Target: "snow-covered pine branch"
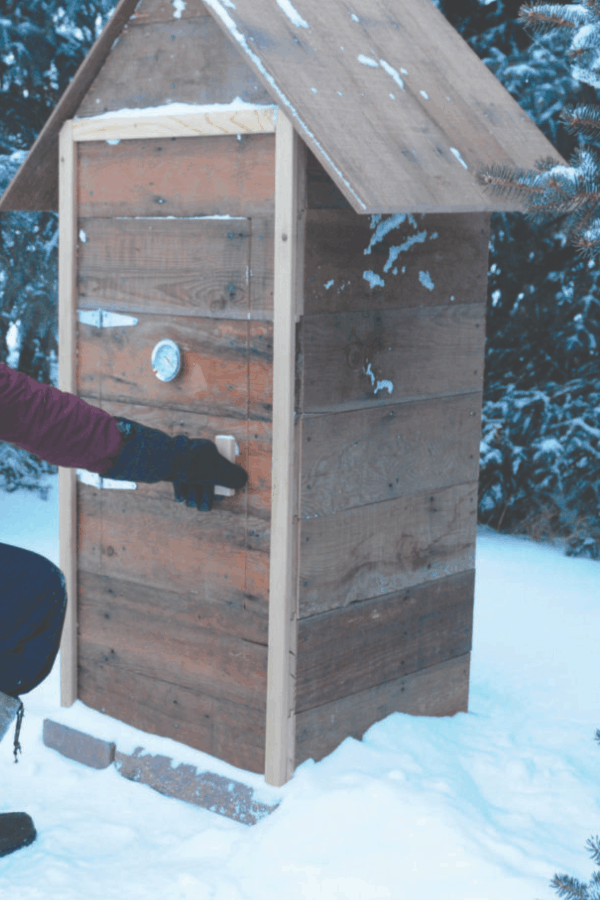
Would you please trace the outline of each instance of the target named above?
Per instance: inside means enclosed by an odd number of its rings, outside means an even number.
[[[549,159],[537,161],[535,170],[510,169],[505,166],[489,166],[479,170],[478,182],[496,194],[519,197],[524,200],[528,217],[538,225],[563,215],[567,216],[560,229],[583,256],[592,256],[600,251],[600,155],[594,148],[580,146],[566,166]],[[520,8],[519,21],[538,32],[568,28],[572,37],[567,55],[572,61],[573,78],[600,90],[600,0],[584,0],[584,4],[526,4]],[[561,117],[570,130],[576,132],[582,140],[600,135],[600,104],[590,103],[583,105],[565,107]]]

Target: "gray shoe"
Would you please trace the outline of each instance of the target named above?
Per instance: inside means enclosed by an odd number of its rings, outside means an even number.
[[[29,815],[23,812],[15,813],[0,813],[0,857],[6,856],[33,843],[37,835],[33,822]]]
[[[33,822],[28,814],[23,812],[15,813],[0,813],[0,858],[31,844],[36,839],[36,832]],[[20,748],[18,738],[23,712],[22,700],[13,698],[0,691],[0,742],[8,731],[13,721],[17,719],[17,727],[15,735],[15,761],[17,761],[17,752]]]

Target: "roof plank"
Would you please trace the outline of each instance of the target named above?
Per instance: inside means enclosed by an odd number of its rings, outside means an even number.
[[[455,212],[521,209],[521,201],[490,196],[476,183],[474,175],[481,166],[492,163],[531,168],[538,158],[552,156],[564,163],[553,146],[430,0],[341,0],[294,0],[293,6],[268,0],[204,0],[227,33],[235,40],[263,82],[293,120],[296,128],[357,212]]]
[[[359,213],[504,211],[524,208],[520,198],[504,198],[485,192],[474,177],[481,166],[494,163],[531,169],[539,158],[550,156],[565,164],[553,146],[430,0],[264,0],[204,0],[204,5],[194,0],[194,12],[211,14],[278,105],[292,118],[294,125],[352,207]],[[64,94],[0,202],[0,211],[57,209],[58,134],[64,121],[81,112],[83,101],[127,22],[143,27],[145,7],[151,20],[165,18],[164,0],[143,0],[136,13],[137,0],[119,0],[115,11]],[[185,40],[195,41],[193,25],[203,18],[186,19],[191,29]]]

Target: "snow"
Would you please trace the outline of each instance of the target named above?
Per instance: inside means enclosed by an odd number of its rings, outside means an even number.
[[[371,58],[364,55],[365,54],[360,54],[357,58],[360,63],[367,66],[372,67],[380,67],[377,61]]]
[[[399,86],[404,91],[404,83],[397,70],[383,59],[380,59],[379,62],[381,66],[394,80]]]
[[[87,238],[86,233],[83,229],[80,229],[79,234],[79,239],[81,243],[85,243],[87,242]]]
[[[429,98],[429,97],[426,91],[422,90],[420,90],[420,93],[424,98],[428,100]]]
[[[598,722],[597,634],[600,628],[600,565],[590,560],[567,558],[559,548],[481,530],[478,536],[475,614],[469,712],[443,718],[415,717],[394,713],[370,728],[361,741],[349,738],[321,762],[305,761],[281,790],[267,787],[263,779],[171,741],[147,735],[89,709],[79,701],[69,709],[59,707],[59,665],[41,687],[26,696],[20,763],[14,766],[10,733],[0,747],[0,764],[3,768],[2,810],[27,810],[37,823],[38,839],[32,846],[0,861],[0,895],[16,900],[120,900],[125,895],[131,900],[328,900],[438,900],[529,900],[554,896],[547,884],[555,871],[566,871],[587,882],[593,868],[583,846],[597,828],[599,809],[597,784],[600,750],[592,739]],[[43,746],[40,733],[46,716],[113,740],[128,753],[138,744],[194,765],[201,764],[264,791],[265,801],[282,800],[278,810],[251,828],[124,780],[113,768],[97,771],[70,761]],[[0,494],[0,539],[44,554],[58,564],[58,509],[55,477],[47,503],[22,493]]]
[[[298,12],[289,0],[277,0],[277,4],[288,18],[296,27],[309,28],[308,24]]]
[[[376,273],[371,270],[367,270],[363,272],[363,278],[369,282],[371,288],[378,286],[385,286],[385,283],[381,277]]]
[[[418,276],[420,283],[428,289],[433,290],[435,286],[428,271],[420,271]]]
[[[185,9],[187,4],[184,0],[172,0],[172,4],[174,8],[173,18],[180,19],[182,15],[182,13]]]
[[[176,116],[215,112],[221,112],[248,109],[276,109],[276,104],[261,104],[249,103],[238,97],[228,103],[198,104],[191,104],[176,102],[158,106],[139,108],[126,108],[110,111],[90,118],[94,121],[111,118],[136,118],[154,116]]]
[[[371,377],[371,386],[376,385],[374,393],[377,394],[378,390],[387,389],[390,395],[393,391],[393,383],[388,380],[377,381],[374,374],[371,369],[371,362],[369,362],[366,370],[363,366],[363,372]]]
[[[238,28],[235,21],[223,6],[226,5],[235,10],[235,5],[229,0],[205,0],[205,2],[221,20],[230,33],[233,39],[237,41],[266,79],[281,102],[298,122],[304,131],[310,138],[312,142],[346,186],[359,205],[364,209],[365,204],[345,177],[343,173],[326,152],[314,134],[300,117],[298,113],[287,97],[282,91],[273,77],[266,69],[259,55],[252,50],[245,36]]]
[[[464,162],[458,149],[451,147],[450,146],[450,151],[461,164],[465,169],[468,169],[468,165]]]

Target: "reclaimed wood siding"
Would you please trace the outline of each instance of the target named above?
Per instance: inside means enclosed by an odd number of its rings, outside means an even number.
[[[307,212],[304,318],[299,327],[300,376],[296,394],[302,422],[299,606],[296,705],[298,720],[296,763],[309,756],[320,758],[348,734],[359,736],[379,718],[380,694],[389,698],[387,710],[448,714],[467,708],[469,651],[471,647],[478,473],[484,351],[488,242],[487,215],[403,216],[380,240],[372,241],[382,217],[360,217],[347,209],[312,209]]]
[[[104,65],[83,99],[77,113],[78,117],[89,117],[124,108],[133,109],[153,107],[175,102],[193,104],[229,103],[237,97],[249,103],[271,103],[272,99],[248,66],[233,43],[225,37],[206,8],[199,2],[188,2],[180,17],[175,19],[173,4],[165,1],[144,0],[123,30]]]
[[[273,217],[254,216],[231,219],[81,218],[79,224],[82,237],[79,247],[79,300],[81,308],[119,309],[176,316],[198,316],[230,319],[262,319],[273,321]]]
[[[79,147],[79,217],[195,216],[226,215],[249,217],[272,216],[274,208],[274,134],[269,134],[220,136],[217,141],[213,136],[121,141],[118,145],[109,145],[104,141],[82,143]]]
[[[360,740],[369,727],[394,712],[399,711],[410,715],[443,716],[468,709],[470,653],[466,654],[426,668],[411,674],[312,708],[296,714],[296,766],[310,758],[318,761],[331,752],[348,736]]]
[[[185,159],[204,176],[192,182],[180,161],[178,141],[162,142],[162,150],[153,149],[153,165],[137,172],[137,196],[148,196],[158,182],[172,200],[168,209],[156,203],[152,214],[131,202],[114,204],[114,177],[123,185],[132,147],[143,152],[146,142],[79,146],[80,178],[93,177],[91,205],[79,204],[78,307],[135,315],[138,324],[99,328],[78,322],[77,392],[96,406],[171,434],[213,438],[218,434],[233,434],[240,448],[239,461],[250,473],[247,489],[217,501],[213,513],[202,513],[175,503],[171,483],[139,484],[135,490],[102,490],[78,483],[79,659],[80,697],[91,706],[148,731],[171,737],[253,771],[263,772],[266,710],[272,424],[273,290],[273,207],[274,171],[266,171],[275,140],[270,134],[257,155],[257,146],[234,137],[186,138]],[[203,159],[216,159],[215,143],[231,164],[221,169],[223,184],[246,171],[247,187],[230,219],[220,219],[219,190],[206,176]],[[150,358],[154,345],[163,338],[175,339],[182,351],[182,371],[174,381],[162,384],[151,371]],[[96,171],[86,151],[89,146],[104,163]],[[255,162],[261,170],[254,181],[250,173]]]

